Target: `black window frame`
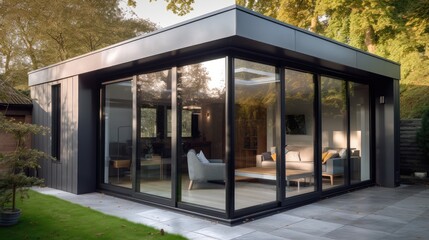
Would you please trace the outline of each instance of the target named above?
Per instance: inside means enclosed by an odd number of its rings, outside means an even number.
[[[51,118],[52,116],[51,123],[51,156],[55,158],[55,159],[59,161],[61,157],[61,102],[61,84],[56,84],[51,86],[51,95],[52,99],[51,110]]]

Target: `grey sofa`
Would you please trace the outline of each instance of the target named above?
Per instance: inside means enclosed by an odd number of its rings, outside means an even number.
[[[333,184],[334,177],[339,176],[343,176],[344,174],[344,164],[346,160],[347,156],[346,149],[344,148],[325,148],[324,151],[328,151],[330,150],[337,151],[338,154],[337,154],[330,158],[323,164],[322,165],[322,176],[330,177],[330,182],[332,186]],[[352,150],[350,158],[351,158],[351,161],[357,161],[357,165],[360,165],[360,151],[358,150]]]
[[[332,186],[333,184],[334,177],[338,176],[342,176],[344,173],[344,163],[345,159],[340,157],[334,157],[336,158],[331,158],[326,161],[325,164],[322,164],[322,176],[330,177],[330,182]]]
[[[187,156],[188,172],[190,180],[189,187],[188,185],[188,190],[192,189],[194,181],[198,181],[202,182],[207,181],[225,180],[225,163],[220,159],[208,159],[207,158],[208,162],[203,161],[198,158],[196,153],[194,149],[188,150]]]
[[[299,152],[291,151],[287,154],[297,154],[296,157],[288,157],[288,155],[286,155],[286,169],[296,170],[300,170],[312,172],[314,171],[314,165],[313,161],[302,161],[300,157],[299,156]],[[256,165],[257,167],[270,168],[275,168],[276,166],[276,161],[272,160],[271,153],[267,152],[265,152],[261,154],[256,156]]]

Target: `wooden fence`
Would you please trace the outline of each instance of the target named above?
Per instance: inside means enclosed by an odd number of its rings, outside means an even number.
[[[418,146],[416,140],[416,135],[417,131],[421,128],[421,119],[410,119],[406,120],[401,120],[400,127],[400,167],[401,175],[409,175],[416,171],[429,171],[429,161],[424,161],[424,156],[421,150]]]

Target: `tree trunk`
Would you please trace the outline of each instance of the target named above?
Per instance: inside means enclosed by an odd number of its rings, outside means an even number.
[[[21,32],[21,37],[26,47],[26,51],[30,58],[32,65],[32,69],[35,70],[39,68],[38,61],[35,53],[35,49],[33,47],[33,43],[29,36],[28,35],[24,26],[23,26],[24,24],[20,22],[18,22],[18,26]]]
[[[318,16],[316,15],[311,18],[311,23],[310,28],[309,30],[314,33],[316,33],[317,29],[318,20]]]
[[[5,64],[4,68],[4,72],[7,73],[9,70],[11,59],[11,55],[12,55],[9,51],[8,54],[6,56]]]
[[[375,37],[374,28],[373,30],[372,26],[369,26],[365,32],[365,44],[367,48],[367,51],[371,53],[375,53],[376,49]]]
[[[16,186],[14,183],[12,190],[12,211],[15,211],[16,207]]]

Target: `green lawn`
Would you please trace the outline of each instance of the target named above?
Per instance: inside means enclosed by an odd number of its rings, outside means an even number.
[[[26,199],[22,202],[18,200],[18,205],[22,212],[20,221],[17,225],[9,227],[0,227],[0,239],[10,240],[17,239],[80,239],[84,240],[97,239],[118,239],[122,240],[131,239],[161,239],[165,240],[174,239],[186,239],[178,235],[166,234],[162,235],[159,230],[139,224],[132,223],[126,220],[106,215],[88,208],[62,200],[52,196],[44,195],[30,190],[30,199]]]

